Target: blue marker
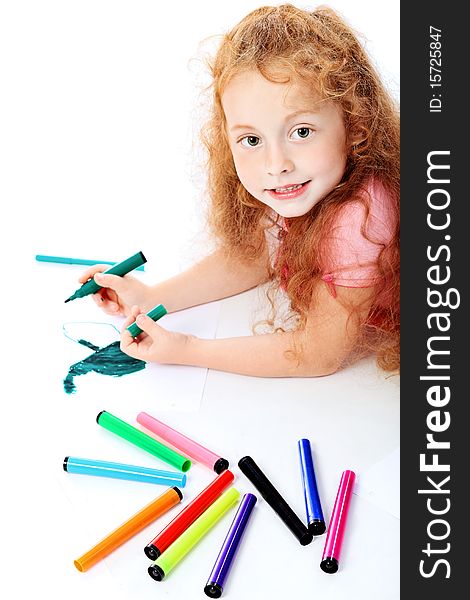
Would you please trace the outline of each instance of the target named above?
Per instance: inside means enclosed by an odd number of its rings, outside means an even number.
[[[64,460],[63,464],[64,472],[89,475],[145,482],[169,486],[175,486],[184,487],[186,483],[186,475],[182,473],[166,471],[132,465],[89,459],[73,457],[67,456]]]
[[[310,443],[308,439],[299,439],[298,444],[299,454],[301,466],[302,479],[304,491],[304,495],[307,517],[307,523],[309,531],[315,536],[321,535],[326,531],[326,527],[324,519],[316,481]]]
[[[39,254],[35,257],[37,261],[71,265],[85,265],[92,266],[98,264],[104,264],[115,265],[117,261],[98,260],[86,259],[82,258],[66,257],[55,256],[49,255],[41,255]],[[134,270],[144,271],[144,265],[140,265]]]

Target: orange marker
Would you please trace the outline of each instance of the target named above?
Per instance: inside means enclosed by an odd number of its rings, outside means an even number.
[[[152,502],[146,506],[115,530],[85,554],[73,562],[75,566],[81,572],[86,571],[136,534],[156,519],[182,500],[182,492],[176,487],[172,487],[158,497]]]

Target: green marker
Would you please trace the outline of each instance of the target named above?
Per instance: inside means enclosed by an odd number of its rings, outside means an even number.
[[[145,257],[142,252],[138,252],[138,253],[106,270],[103,274],[111,274],[121,276],[123,276],[138,267],[147,262]],[[81,298],[87,296],[87,295],[96,293],[102,286],[98,285],[92,277],[86,282],[69,297],[65,302],[68,302],[77,298]]]
[[[172,543],[148,569],[149,575],[157,581],[162,581],[165,577],[196,544],[215,524],[230,508],[236,504],[240,496],[240,492],[233,487],[226,491],[199,517]]]
[[[168,313],[165,308],[161,303],[148,312],[147,315],[149,317],[153,320],[156,321]],[[142,332],[142,330],[135,322],[127,327],[127,329],[134,339],[136,337]]]
[[[106,411],[102,411],[98,415],[96,419],[99,425],[148,452],[184,472],[188,471],[191,465],[191,461],[155,439],[115,416]]]

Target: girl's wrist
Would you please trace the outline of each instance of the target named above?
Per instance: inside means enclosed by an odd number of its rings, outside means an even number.
[[[200,358],[201,351],[203,344],[208,340],[204,340],[192,335],[186,335],[183,343],[179,349],[176,359],[177,364],[188,366],[206,366],[200,363]]]
[[[156,284],[148,286],[147,291],[146,298],[146,302],[149,306],[148,311],[154,307],[159,304],[162,304],[169,313],[170,311],[164,299],[161,289],[160,284]]]

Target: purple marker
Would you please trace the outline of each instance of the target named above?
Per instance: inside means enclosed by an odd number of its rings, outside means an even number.
[[[238,510],[225,539],[204,590],[205,594],[211,598],[220,598],[223,591],[223,587],[236,553],[250,516],[257,500],[256,496],[250,493],[246,493],[243,498]]]

